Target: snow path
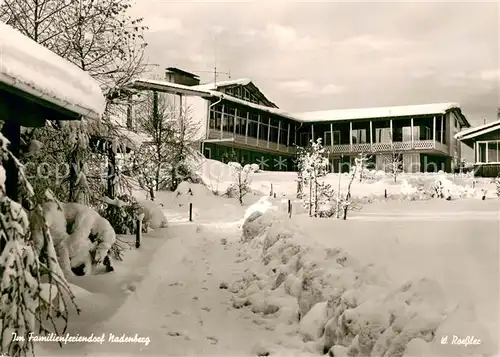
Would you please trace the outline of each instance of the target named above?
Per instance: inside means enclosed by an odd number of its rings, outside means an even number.
[[[273,333],[251,321],[256,317],[247,309],[236,310],[230,307],[230,291],[218,288],[222,281],[229,283],[243,274],[244,264],[236,264],[236,245],[222,245],[219,239],[226,238],[238,232],[234,229],[229,229],[225,237],[225,231],[212,232],[208,227],[201,227],[197,234],[197,224],[171,227],[182,234],[167,241],[158,251],[151,263],[149,274],[109,321],[93,329],[93,333],[98,336],[104,333],[108,339],[109,334],[133,336],[137,334],[152,339],[148,347],[143,344],[121,343],[88,344],[86,350],[92,356],[103,355],[159,355],[178,356],[247,355],[258,342],[270,340]]]

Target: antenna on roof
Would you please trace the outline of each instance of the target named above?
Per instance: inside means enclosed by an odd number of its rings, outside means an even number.
[[[217,76],[217,37],[218,36],[214,35],[214,86],[216,86]]]

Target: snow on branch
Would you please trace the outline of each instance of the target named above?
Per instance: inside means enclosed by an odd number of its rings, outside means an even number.
[[[23,201],[30,210],[29,212],[22,206],[8,198],[5,193],[5,171],[2,166],[0,177],[0,318],[1,325],[0,344],[0,352],[12,356],[26,356],[28,352],[33,351],[33,342],[27,337],[31,333],[43,334],[52,332],[60,334],[65,332],[68,320],[68,298],[79,313],[78,308],[74,302],[74,297],[59,265],[53,242],[41,208],[34,200],[33,190],[26,178],[23,167],[19,162],[7,149],[7,141],[0,133],[0,158],[13,158],[18,167],[20,184],[23,189]],[[12,332],[24,337],[24,341],[18,340],[14,341]],[[57,318],[64,320],[62,328],[58,327]],[[52,197],[50,192],[45,197]]]

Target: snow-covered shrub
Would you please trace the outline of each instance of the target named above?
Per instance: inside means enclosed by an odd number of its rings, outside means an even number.
[[[144,213],[143,224],[143,230],[149,228],[153,229],[164,228],[168,225],[167,219],[164,214],[162,210],[155,202],[148,200],[141,200],[137,202],[142,209],[142,213]]]
[[[85,274],[89,274],[91,270],[87,266],[89,261],[92,266],[96,266],[102,263],[117,238],[114,230],[108,220],[99,215],[99,213],[91,208],[81,204],[75,203],[64,203],[63,207],[70,235],[66,247],[71,258],[70,262],[72,268],[77,268],[84,265],[86,269]]]
[[[444,192],[445,190],[443,182],[441,180],[437,180],[434,184],[434,197],[440,198],[444,198]]]
[[[0,307],[1,330],[0,335],[0,354],[12,356],[26,356],[33,348],[33,342],[28,337],[30,333],[47,334],[52,332],[59,336],[66,328],[68,319],[67,298],[74,304],[73,295],[59,265],[51,235],[44,218],[40,205],[36,204],[33,188],[26,178],[23,167],[7,149],[8,140],[0,134]],[[19,204],[6,196],[5,185],[5,170],[1,164],[2,160],[9,160],[15,164],[19,170],[19,179],[23,202],[30,210],[30,214]],[[65,322],[60,330],[56,321],[59,317]],[[21,339],[13,340],[13,333],[17,334]],[[48,190],[48,197],[54,197]]]
[[[106,196],[103,200],[103,204],[97,212],[104,218],[107,219],[113,228],[116,234],[135,234],[137,225],[136,223],[139,216],[144,210],[134,197],[129,195],[120,195],[115,199],[111,199]],[[143,224],[143,231],[147,233],[147,224]]]
[[[250,165],[252,172],[256,173],[260,172],[260,168],[259,165],[254,163],[255,164],[252,164]]]
[[[498,176],[495,178],[495,182],[496,192],[497,197],[500,197],[500,176]]]

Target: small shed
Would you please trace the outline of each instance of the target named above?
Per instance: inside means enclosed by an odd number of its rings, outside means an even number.
[[[455,135],[455,138],[473,149],[474,153],[474,170],[475,176],[482,177],[496,177],[500,175],[500,120],[498,120],[487,124],[467,129],[460,132]]]
[[[98,83],[87,73],[43,46],[37,43],[10,26],[0,22],[0,122],[3,122],[2,133],[10,142],[9,149],[15,156],[19,156],[20,136],[20,127],[43,127],[46,120],[80,120],[83,116],[93,119],[99,119],[105,110],[106,102]],[[18,200],[18,176],[17,167],[11,159],[4,163],[6,171],[6,193],[13,200]]]

